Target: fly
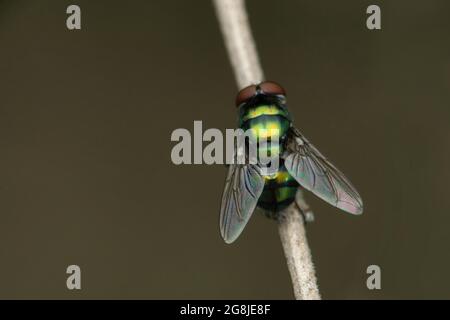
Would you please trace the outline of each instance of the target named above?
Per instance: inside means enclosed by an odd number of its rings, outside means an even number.
[[[257,206],[262,209],[268,216],[277,218],[280,211],[284,209],[294,202],[298,190],[302,188],[310,191],[323,200],[334,206],[352,214],[361,214],[363,210],[363,205],[361,197],[348,179],[316,149],[292,123],[292,118],[287,108],[286,101],[286,92],[278,83],[266,81],[255,85],[248,86],[239,92],[236,99],[236,106],[239,112],[239,128],[246,130],[251,129],[257,137],[260,132],[268,133],[270,129],[276,129],[280,143],[277,149],[267,151],[272,155],[278,157],[279,166],[276,172],[265,174],[260,163],[230,164],[221,203],[220,220],[220,230],[225,243],[231,243],[238,238]],[[272,147],[265,145],[268,149]]]

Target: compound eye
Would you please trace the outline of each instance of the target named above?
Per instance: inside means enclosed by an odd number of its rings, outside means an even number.
[[[276,95],[281,95],[286,96],[286,93],[284,89],[278,84],[274,82],[270,81],[265,81],[267,82],[263,82],[259,85],[261,89],[265,94]]]
[[[247,87],[246,87],[239,92],[236,97],[236,107],[240,105],[245,102],[251,98],[255,95],[256,95],[256,85],[251,85]]]

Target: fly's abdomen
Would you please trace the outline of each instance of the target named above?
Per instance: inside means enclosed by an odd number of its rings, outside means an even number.
[[[265,184],[263,192],[260,197],[258,202],[258,206],[271,213],[276,213],[284,209],[290,205],[295,199],[296,193],[299,185],[296,181],[286,170],[283,165],[274,176],[269,177],[265,177]]]

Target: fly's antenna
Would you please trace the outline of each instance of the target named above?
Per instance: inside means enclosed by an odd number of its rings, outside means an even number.
[[[254,40],[252,35],[244,2],[243,0],[215,0],[213,1],[220,26],[238,87],[241,89],[253,84],[257,84],[264,80],[264,76]],[[317,300],[321,299],[317,284],[314,267],[306,237],[305,224],[300,206],[292,203],[288,208],[281,212],[278,221],[280,237],[291,276],[295,297],[296,299],[311,300]],[[307,205],[303,198],[302,194],[298,194],[298,203]]]

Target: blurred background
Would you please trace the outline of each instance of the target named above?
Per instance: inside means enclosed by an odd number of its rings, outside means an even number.
[[[237,116],[233,103],[237,90],[211,2],[166,1],[0,0],[0,298],[229,299],[293,299],[293,293],[275,222],[256,214],[235,244],[225,246],[218,231],[218,214],[226,170],[222,165],[173,165],[170,158],[172,130],[179,128],[193,129],[193,120],[202,120],[204,128],[235,128]],[[449,251],[450,197],[448,191],[450,152],[450,82],[449,1],[335,1],[253,0],[246,3],[266,77],[284,85],[296,126],[353,181],[364,199],[365,211],[361,217],[350,216],[307,193],[317,220],[306,228],[321,291],[325,299],[397,299],[450,298]],[[70,32],[66,27],[66,6],[76,3],[82,8],[82,30]],[[66,287],[66,268],[73,263],[82,267],[82,290],[69,291]],[[366,8],[373,3],[381,7],[382,31],[371,31],[366,28]],[[366,289],[366,268],[373,263],[381,267],[381,290]]]

